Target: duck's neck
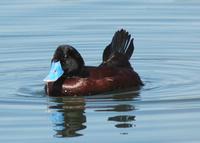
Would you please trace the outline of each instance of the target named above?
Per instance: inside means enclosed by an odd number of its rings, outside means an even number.
[[[84,66],[84,68],[71,72],[66,73],[66,71],[63,75],[64,78],[75,77],[88,77],[89,76],[89,72]]]

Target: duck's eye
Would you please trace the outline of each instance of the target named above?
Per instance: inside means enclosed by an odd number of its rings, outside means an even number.
[[[67,53],[66,55],[65,53],[64,58],[67,59],[68,57]]]

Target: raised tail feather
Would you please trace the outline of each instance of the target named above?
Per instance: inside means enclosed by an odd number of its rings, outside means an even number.
[[[133,53],[134,49],[133,41],[133,37],[132,39],[131,36],[126,30],[122,29],[116,32],[115,33],[110,44],[106,47],[103,53],[103,63],[108,65],[124,67],[126,66],[130,66],[130,63],[128,61],[131,57]]]

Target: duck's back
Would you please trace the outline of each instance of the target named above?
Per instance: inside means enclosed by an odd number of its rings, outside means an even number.
[[[89,67],[88,69],[89,73],[89,76],[84,78],[78,77],[72,77],[65,80],[64,81],[62,85],[62,94],[72,95],[78,95],[76,96],[83,95],[89,95],[107,92],[110,91],[124,89],[129,89],[129,88],[138,86],[142,85],[142,80],[141,82],[140,78],[136,72],[131,69],[123,68],[103,67],[99,67],[95,68],[93,67]]]

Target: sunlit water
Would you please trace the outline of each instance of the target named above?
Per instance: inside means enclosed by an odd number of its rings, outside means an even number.
[[[43,143],[78,142],[83,143],[87,142],[96,143],[108,142],[119,143],[143,143],[152,142],[156,143],[164,142],[199,143],[200,139],[199,133],[200,129],[200,38],[200,1],[196,0],[187,1],[185,0],[168,0],[142,1],[126,0],[121,2],[112,0],[36,0],[32,1],[18,0],[0,0],[0,98],[0,142],[13,143]],[[128,30],[135,39],[135,50],[131,62],[135,69],[140,75],[146,85],[139,91],[129,91],[118,93],[86,97],[74,98],[50,98],[45,96],[43,88],[43,79],[48,72],[51,57],[55,49],[58,45],[67,43],[72,45],[78,49],[84,58],[87,65],[97,65],[101,63],[102,53],[103,49],[110,41],[114,32],[120,28],[124,28]]]

